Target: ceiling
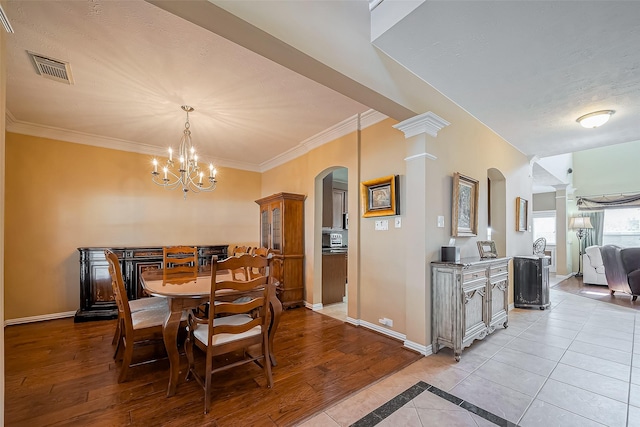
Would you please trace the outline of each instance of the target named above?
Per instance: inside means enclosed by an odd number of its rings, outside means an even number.
[[[455,102],[527,155],[540,157],[566,153],[602,146],[640,140],[640,19],[640,1],[427,1],[375,41],[375,45]],[[608,109],[616,110],[609,123],[599,129],[584,129],[575,121],[586,113]]]
[[[180,106],[187,103],[197,110],[190,116],[193,138],[202,154],[224,164],[254,170],[317,134],[376,105],[359,98],[359,102],[231,42],[218,35],[144,1],[9,1],[4,8],[16,33],[7,37],[8,56],[7,107],[13,124],[71,131],[81,138],[97,136],[118,142],[131,142],[153,150],[177,144],[185,118]],[[625,142],[640,141],[640,29],[640,2],[606,1],[538,2],[540,1],[427,1],[373,42],[376,47],[476,117],[526,155],[542,157]],[[368,31],[368,2],[323,2],[319,1],[249,2],[227,2],[229,8],[243,8],[257,16],[270,13],[282,19],[278,28],[287,32],[284,20],[308,32],[307,39],[313,41],[311,30],[337,32],[339,22],[350,22],[353,27],[341,46],[332,45],[327,54],[352,50],[358,35]],[[70,62],[75,84],[66,85],[39,77],[26,55],[27,50]],[[609,123],[599,129],[584,129],[574,121],[579,115],[602,109],[617,110]],[[332,10],[353,13],[331,27],[315,22]],[[289,6],[304,20],[280,13]],[[311,3],[316,7],[314,15],[303,7]],[[343,55],[345,61],[353,61],[350,55]],[[301,44],[306,38],[296,34]]]
[[[188,104],[196,109],[190,116],[192,138],[202,158],[212,159],[219,165],[229,165],[252,170],[319,133],[370,108],[144,1],[98,1],[9,1],[4,8],[16,33],[7,37],[8,59],[7,108],[15,125],[36,125],[44,131],[62,129],[76,132],[75,138],[105,137],[116,146],[126,141],[144,145],[152,152],[154,147],[178,147],[186,117],[180,105]],[[26,52],[30,51],[70,63],[74,84],[70,85],[38,76]]]

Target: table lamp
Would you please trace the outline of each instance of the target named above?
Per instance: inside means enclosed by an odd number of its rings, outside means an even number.
[[[582,239],[584,238],[586,229],[592,229],[593,227],[589,217],[571,217],[570,220],[569,229],[576,230],[576,234],[579,241],[579,268],[577,273],[574,277],[582,277],[581,264],[583,251],[582,244]]]

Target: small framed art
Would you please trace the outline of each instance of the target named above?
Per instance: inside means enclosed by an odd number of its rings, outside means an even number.
[[[399,199],[398,195],[399,185],[399,175],[393,175],[371,180],[361,182],[361,196],[363,209],[362,216],[367,217],[386,216],[399,215]]]

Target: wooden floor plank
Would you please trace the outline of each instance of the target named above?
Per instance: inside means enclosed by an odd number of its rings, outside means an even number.
[[[302,308],[284,311],[274,345],[278,366],[273,369],[274,389],[267,388],[262,370],[254,365],[246,365],[217,374],[214,378],[213,396],[210,413],[204,416],[204,393],[196,381],[180,382],[176,396],[165,398],[168,379],[168,361],[164,359],[130,369],[129,381],[117,384],[118,365],[112,359],[113,349],[111,342],[116,322],[111,320],[81,323],[66,319],[6,327],[5,333],[6,365],[6,388],[5,419],[8,426],[89,425],[235,426],[244,425],[271,427],[293,425],[327,408],[348,396],[419,359],[419,355],[403,348],[401,342]],[[197,367],[203,363],[202,353],[196,352]],[[181,356],[181,370],[186,371],[186,358]]]

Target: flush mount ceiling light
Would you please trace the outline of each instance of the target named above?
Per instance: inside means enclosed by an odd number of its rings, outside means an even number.
[[[601,110],[584,115],[575,120],[586,128],[595,128],[601,126],[606,123],[609,119],[615,112],[614,110]]]

